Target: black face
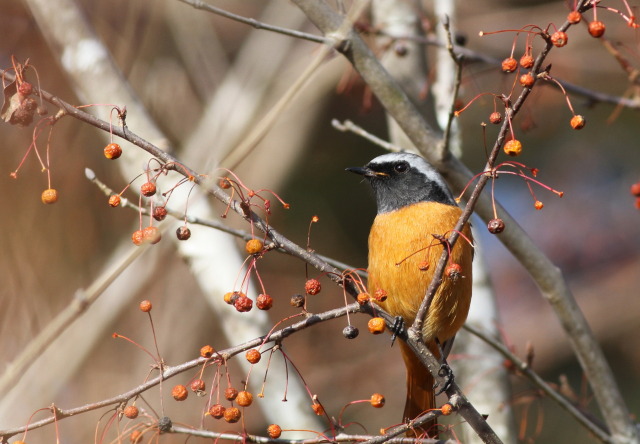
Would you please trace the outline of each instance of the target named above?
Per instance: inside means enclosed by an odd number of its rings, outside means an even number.
[[[378,213],[390,212],[411,204],[426,201],[432,201],[452,205],[456,205],[455,201],[440,175],[423,159],[416,155],[404,153],[393,153],[377,157],[363,167],[349,168],[347,170],[364,176],[371,184],[377,201]]]

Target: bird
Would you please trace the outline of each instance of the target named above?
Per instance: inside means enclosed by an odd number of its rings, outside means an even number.
[[[418,155],[404,152],[396,152],[379,155],[362,167],[351,167],[346,170],[361,175],[372,187],[378,209],[368,237],[368,274],[367,291],[372,295],[378,292],[386,293],[386,300],[379,302],[381,308],[404,322],[405,327],[411,325],[422,302],[446,243],[445,239],[450,235],[462,213],[444,179],[431,164]],[[471,301],[473,248],[470,227],[467,223],[449,255],[442,283],[436,291],[423,325],[423,338],[426,345],[438,359],[446,359],[456,333],[465,322]],[[407,373],[407,391],[403,420],[408,421],[426,411],[436,408],[434,378],[404,342],[399,342]],[[424,430],[432,431],[436,425],[434,420],[424,426]]]

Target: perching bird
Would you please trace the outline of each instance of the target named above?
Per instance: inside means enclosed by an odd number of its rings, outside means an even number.
[[[377,204],[377,213],[369,235],[368,292],[373,295],[377,290],[384,290],[387,295],[386,301],[380,303],[381,307],[394,316],[402,317],[406,326],[411,325],[421,304],[443,250],[443,244],[437,237],[448,238],[461,215],[461,211],[441,175],[420,156],[407,153],[390,153],[375,158],[363,167],[348,168],[347,170],[362,175],[372,186]],[[471,298],[471,280],[473,250],[468,223],[450,254],[442,283],[435,294],[424,323],[423,332],[425,343],[437,358],[442,358],[440,351],[444,351],[445,359],[455,335],[466,320]],[[433,377],[405,344],[401,341],[401,349],[407,370],[407,394],[404,415],[405,420],[413,419],[427,410],[436,408]]]

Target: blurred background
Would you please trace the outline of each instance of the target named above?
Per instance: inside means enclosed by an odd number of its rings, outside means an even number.
[[[497,198],[565,274],[578,301],[606,353],[632,413],[639,410],[640,320],[640,215],[628,188],[640,179],[637,112],[572,95],[573,107],[589,122],[582,131],[571,130],[565,98],[555,87],[537,87],[513,126],[526,151],[519,160],[540,170],[538,180],[565,193],[562,199],[534,185],[535,195],[546,206],[537,212],[526,184],[505,174],[494,184]],[[153,3],[119,0],[86,0],[76,2],[165,138],[161,144],[201,173],[216,174],[213,166],[252,129],[317,54],[318,45],[264,32],[193,8],[175,0],[157,0]],[[10,178],[32,141],[32,129],[0,124],[0,202],[4,210],[0,232],[0,357],[5,367],[51,319],[72,301],[76,291],[91,284],[111,259],[130,247],[130,235],[139,226],[136,211],[110,208],[100,190],[85,178],[84,168],[91,168],[100,180],[119,191],[131,180],[101,154],[109,136],[67,117],[54,125],[50,145],[52,182],[61,195],[57,205],[42,205],[39,194],[47,187],[46,175],[31,152],[16,179]],[[375,207],[366,185],[343,171],[348,166],[362,165],[383,151],[355,135],[338,132],[331,127],[331,119],[350,119],[378,136],[386,137],[384,112],[343,59],[332,56],[318,69],[297,99],[281,113],[261,142],[232,168],[250,188],[274,190],[292,206],[287,212],[276,204],[268,220],[286,237],[305,246],[311,217],[320,217],[311,229],[310,244],[317,252],[356,267],[366,267],[367,236]],[[209,343],[219,350],[227,346],[219,319],[172,243],[166,239],[137,260],[150,273],[136,282],[136,274],[121,282],[126,301],[111,313],[99,313],[105,322],[94,325],[96,338],[68,372],[31,374],[50,389],[42,399],[31,392],[5,408],[0,428],[23,426],[34,411],[52,404],[67,408],[114,396],[143,382],[151,363],[148,356],[128,344],[110,338],[114,330],[153,347],[149,322],[137,309],[138,300],[151,299],[158,342],[165,361],[172,365],[197,357],[200,346]],[[387,397],[387,407],[373,411],[365,404],[349,407],[343,421],[362,423],[349,430],[358,433],[397,423],[404,400],[404,369],[387,338],[365,334],[367,316],[352,316],[362,335],[352,342],[341,336],[346,319],[324,323],[287,339],[285,348],[313,393],[318,395],[331,415],[336,417],[344,404],[380,392]],[[494,237],[476,220],[479,248],[497,295],[504,340],[522,357],[529,342],[535,350],[534,369],[555,385],[564,374],[583,405],[591,406],[591,394],[557,320],[527,274]],[[569,9],[563,1],[484,1],[461,4],[453,25],[466,39],[466,47],[500,60],[510,55],[514,33],[478,37],[478,32],[563,23]],[[83,104],[73,80],[62,70],[60,48],[48,41],[25,1],[3,0],[0,17],[0,69],[11,68],[11,54],[37,68],[42,88],[71,103]],[[637,98],[637,89],[604,46],[579,25],[569,32],[570,45],[551,54],[552,76],[604,93]],[[527,381],[512,377],[515,416],[528,442],[589,442],[590,437],[551,402],[540,397]],[[305,275],[319,275],[294,258],[271,252],[258,262],[259,273],[276,302],[269,314],[270,324],[297,312],[288,303],[291,294],[304,292]],[[493,110],[493,99],[484,95],[459,117],[464,149],[463,160],[473,172],[481,171],[498,128],[480,128]],[[282,26],[316,33],[295,6],[285,1],[226,1],[210,2],[238,14]],[[474,63],[464,71],[462,97],[465,103],[481,92],[509,93],[514,77],[501,74],[496,66]],[[604,12],[607,35],[632,64],[638,64],[638,34],[615,15]],[[91,441],[105,409],[61,421],[61,437],[68,443]],[[165,412],[176,422],[199,426],[206,399],[192,397],[180,405],[170,399],[165,385]],[[341,290],[323,278],[323,292],[309,300],[309,311],[318,312],[344,304]],[[262,433],[266,421],[257,409],[246,415],[249,433]],[[31,432],[33,442],[54,439],[51,426]],[[205,426],[214,430],[241,430],[206,418]],[[264,403],[281,398],[283,394],[266,386]],[[206,228],[193,226],[191,243],[198,245]],[[248,229],[237,216],[231,215],[224,221],[234,227]],[[238,384],[245,376],[232,361],[229,369]],[[167,384],[186,383],[196,372],[187,372]],[[197,135],[197,151],[183,152],[183,147]],[[96,115],[108,121],[109,107],[95,108]],[[425,2],[425,22],[433,24],[430,2]],[[222,314],[233,309],[223,304],[222,293],[216,295]],[[41,154],[46,146],[47,128],[38,141]],[[261,379],[266,367],[261,362],[252,378]],[[185,437],[165,435],[162,442],[177,442]],[[218,216],[226,210],[220,203],[211,202]],[[458,381],[463,389],[472,390],[472,381]],[[82,333],[70,339],[80,345],[85,339]],[[129,121],[129,130],[148,137]],[[283,418],[282,428],[298,428]],[[243,242],[233,241],[242,255]],[[67,355],[50,358],[65,363]],[[521,36],[516,54],[525,46]],[[211,118],[212,102],[218,112]]]

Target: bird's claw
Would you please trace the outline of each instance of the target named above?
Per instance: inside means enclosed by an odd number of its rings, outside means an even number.
[[[392,347],[398,335],[402,333],[405,327],[404,326],[404,321],[403,317],[399,316],[395,316],[394,322],[390,329],[392,333],[391,340]]]
[[[449,389],[452,385],[454,381],[454,375],[452,370],[449,365],[445,361],[441,366],[437,374],[444,379],[444,383],[440,389],[435,392],[435,396],[439,395]],[[434,384],[434,389],[440,384],[438,383]]]

